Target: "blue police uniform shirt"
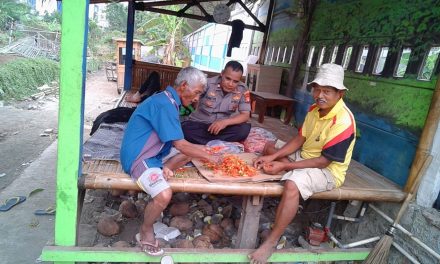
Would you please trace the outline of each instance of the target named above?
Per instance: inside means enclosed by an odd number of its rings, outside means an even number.
[[[134,161],[137,159],[153,131],[158,135],[159,139],[164,145],[155,156],[160,158],[157,160],[161,161],[161,157],[168,155],[172,146],[172,142],[178,140],[185,139],[180,125],[178,108],[181,104],[180,98],[174,88],[167,86],[166,91],[170,92],[177,105],[173,104],[166,94],[163,92],[153,95],[139,105],[130,118],[123,137],[120,154],[122,167],[125,172],[129,173]],[[162,164],[155,164],[159,167],[162,167]]]

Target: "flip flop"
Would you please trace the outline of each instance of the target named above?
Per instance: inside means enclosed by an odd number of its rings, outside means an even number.
[[[137,242],[141,247],[142,250],[146,253],[151,256],[160,256],[164,254],[164,250],[159,246],[159,241],[156,239],[154,244],[149,242],[141,241],[140,237],[140,233],[137,233],[135,237]],[[148,247],[156,249],[158,251],[152,251],[148,249]],[[148,246],[146,247],[144,249],[144,246]]]
[[[16,205],[21,203],[25,201],[26,199],[26,197],[24,196],[15,196],[7,199],[4,203],[0,205],[0,211],[2,211],[4,212],[9,210]]]
[[[49,207],[45,209],[38,209],[34,211],[34,214],[37,215],[55,215],[55,210],[56,212],[55,208],[51,207]]]

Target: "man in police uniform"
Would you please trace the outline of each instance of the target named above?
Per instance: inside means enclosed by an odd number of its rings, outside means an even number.
[[[207,84],[207,89],[200,100],[197,107],[196,111],[191,114],[188,120],[182,123],[182,128],[186,140],[193,143],[200,144],[205,144],[210,141],[216,139],[232,142],[245,140],[250,132],[251,124],[246,122],[249,120],[249,114],[251,109],[249,92],[245,85],[240,80],[243,73],[243,67],[238,61],[229,61],[226,65],[220,76],[209,78]]]

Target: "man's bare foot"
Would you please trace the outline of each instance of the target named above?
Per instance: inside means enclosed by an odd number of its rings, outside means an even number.
[[[249,255],[248,256],[249,259],[251,264],[265,264],[274,251],[275,249],[275,245],[268,243],[263,243],[258,249]]]
[[[146,241],[148,240],[141,239],[141,234],[139,233],[135,237],[137,242],[141,248],[141,250],[149,255],[154,256],[158,256],[162,255],[164,251],[163,250],[159,245],[159,241],[153,237],[153,240],[150,242]]]
[[[139,92],[135,92],[137,93],[127,95],[125,98],[126,101],[128,102],[137,103],[141,101],[141,94],[140,96]]]

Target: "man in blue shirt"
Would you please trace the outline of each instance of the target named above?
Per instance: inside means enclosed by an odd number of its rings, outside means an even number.
[[[150,97],[138,106],[128,122],[121,146],[121,163],[124,171],[130,175],[142,189],[152,197],[152,201],[146,206],[144,214],[144,221],[136,238],[143,251],[151,255],[160,255],[164,253],[154,235],[153,224],[170,202],[172,194],[170,187],[167,182],[168,177],[173,176],[173,170],[187,162],[189,157],[202,159],[216,162],[218,159],[205,151],[205,146],[192,144],[184,139],[179,119],[179,108],[180,104],[187,106],[198,101],[206,86],[206,77],[200,70],[189,66],[180,71],[175,81],[174,87],[168,86],[166,90]],[[168,159],[172,146],[182,153]]]

